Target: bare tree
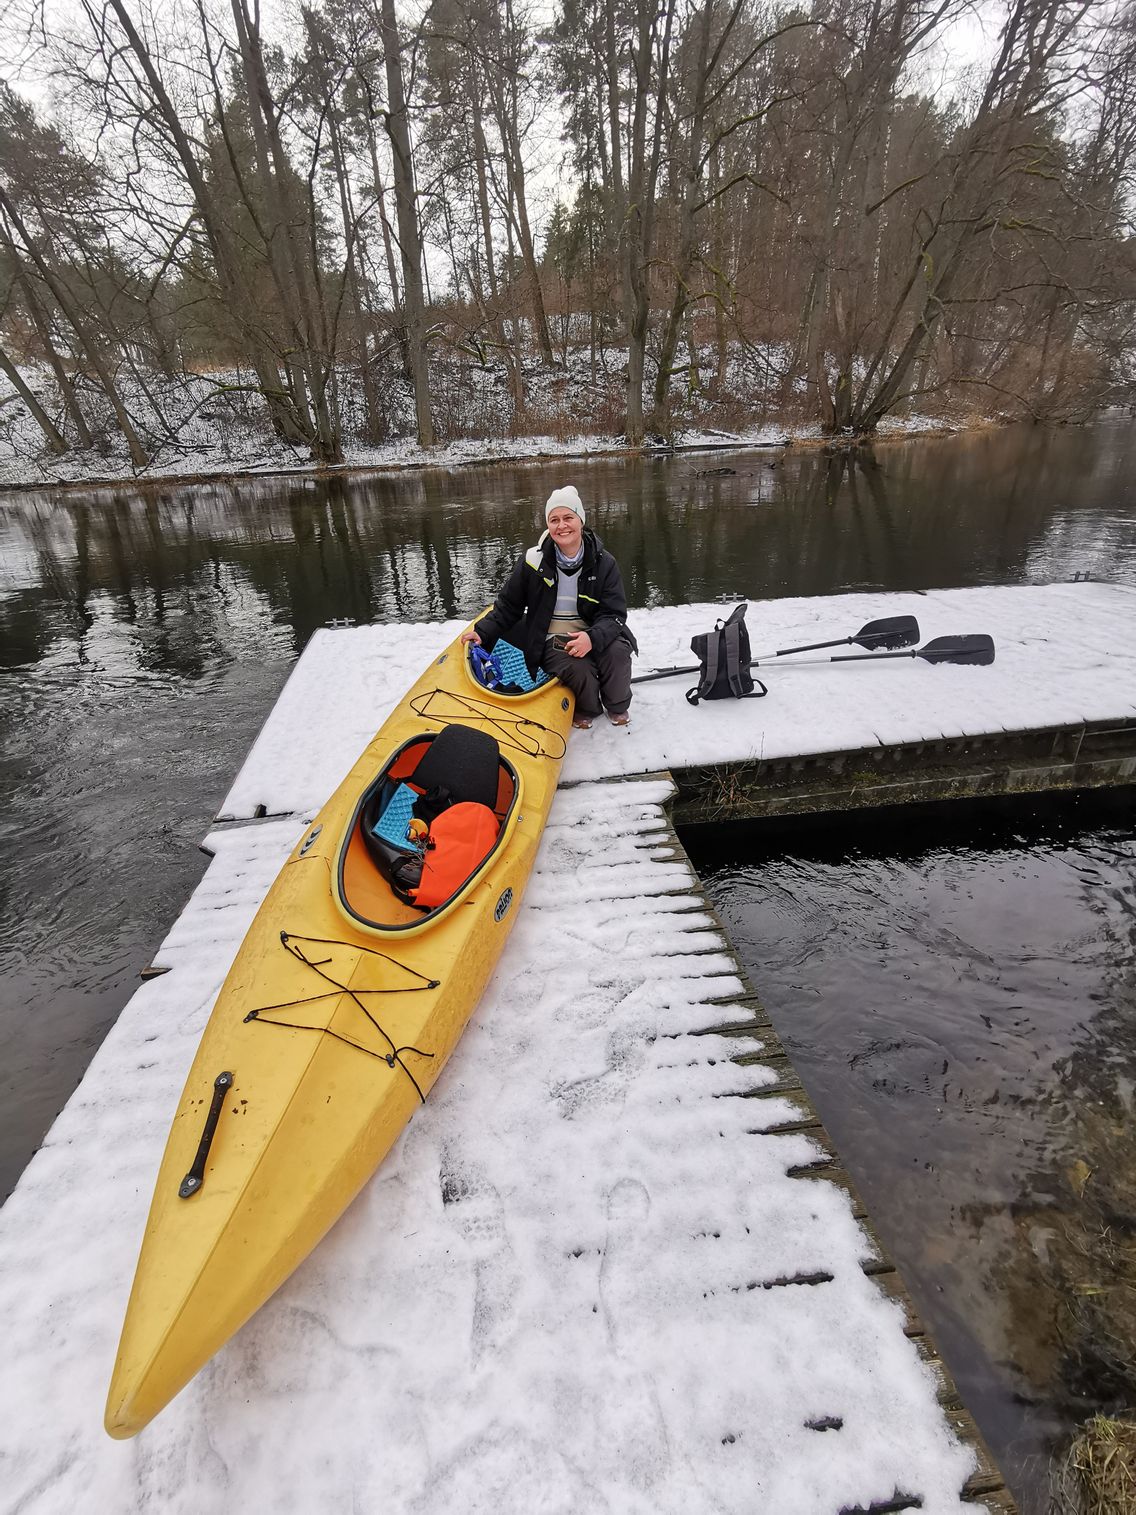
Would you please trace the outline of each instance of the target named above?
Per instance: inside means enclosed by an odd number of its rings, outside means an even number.
[[[402,67],[401,49],[394,0],[381,0],[382,31],[389,107],[385,120],[393,154],[394,185],[408,346],[414,390],[419,444],[426,446],[433,445],[434,433],[430,401],[426,342],[422,255],[414,167],[411,150],[407,103]]]

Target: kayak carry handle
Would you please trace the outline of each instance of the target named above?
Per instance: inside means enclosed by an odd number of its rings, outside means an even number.
[[[182,1180],[178,1190],[179,1197],[185,1199],[199,1191],[203,1184],[205,1166],[215,1133],[224,1100],[234,1081],[234,1073],[227,1071],[218,1075],[214,1082],[214,1092],[192,1167]]]

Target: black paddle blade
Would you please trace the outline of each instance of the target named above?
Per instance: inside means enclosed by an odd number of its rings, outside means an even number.
[[[931,663],[946,663],[984,665],[992,664],[995,659],[995,647],[992,637],[987,634],[967,634],[954,636],[947,636],[934,639],[912,654]]]
[[[920,634],[918,622],[911,614],[873,620],[866,624],[851,641],[868,649],[893,649],[913,646],[918,642]]]

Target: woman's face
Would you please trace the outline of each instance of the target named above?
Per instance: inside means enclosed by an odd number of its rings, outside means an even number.
[[[569,558],[574,557],[579,550],[582,541],[583,523],[575,512],[566,508],[557,508],[550,513],[547,522],[549,532],[562,554]]]

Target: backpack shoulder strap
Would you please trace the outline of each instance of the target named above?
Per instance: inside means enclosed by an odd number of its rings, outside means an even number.
[[[699,690],[703,693],[709,692],[717,681],[721,635],[717,627],[714,632],[706,636],[706,662],[705,671],[699,681]]]
[[[697,705],[702,697],[709,695],[713,689],[717,679],[722,628],[722,622],[718,621],[712,632],[699,635],[691,640],[691,649],[698,656],[702,666],[698,684],[686,693],[685,697],[690,704]]]
[[[724,646],[727,682],[735,698],[743,698],[746,692],[742,687],[739,628],[737,619],[732,616],[725,626],[722,635]]]

